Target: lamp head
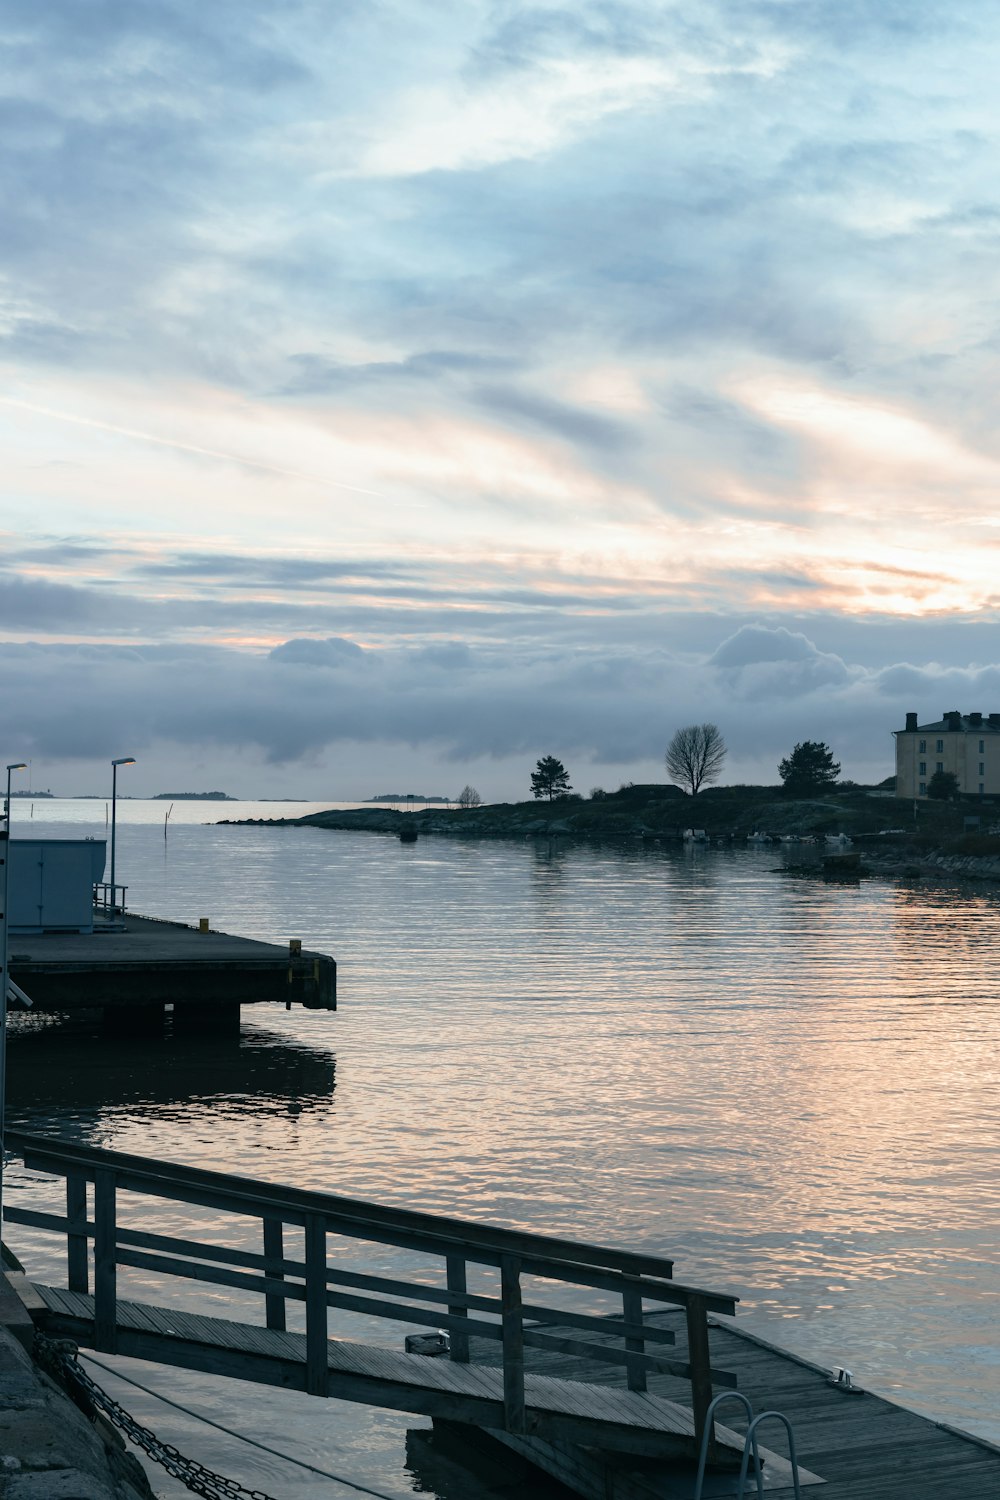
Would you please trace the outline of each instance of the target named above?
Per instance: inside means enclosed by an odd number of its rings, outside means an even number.
[[[123,758],[115,759],[111,761],[112,766],[117,766],[135,764],[135,758],[131,757],[125,757]]]
[[[27,769],[27,763],[11,763],[6,766],[6,770],[9,772],[16,770]]]

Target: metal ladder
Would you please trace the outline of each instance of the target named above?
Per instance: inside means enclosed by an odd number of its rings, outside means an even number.
[[[795,1500],[801,1500],[801,1494],[793,1430],[787,1417],[778,1411],[767,1410],[754,1417],[752,1404],[746,1396],[737,1391],[729,1390],[714,1397],[707,1411],[701,1446],[693,1500],[702,1500],[709,1440],[712,1433],[716,1409],[725,1401],[735,1399],[744,1407],[748,1422],[736,1495],[742,1500],[744,1496],[751,1452],[754,1458],[756,1487],[758,1500],[765,1500],[757,1438],[757,1430],[761,1423],[773,1418],[782,1423],[787,1434],[792,1475],[792,1483]]]

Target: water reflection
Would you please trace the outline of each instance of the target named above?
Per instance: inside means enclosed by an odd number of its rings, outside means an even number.
[[[85,1130],[120,1148],[344,1193],[674,1254],[679,1275],[740,1294],[743,1316],[817,1360],[848,1364],[868,1386],[892,1392],[938,1416],[1000,1439],[1000,1368],[983,1343],[984,1312],[1000,1297],[998,1154],[1000,899],[993,889],[908,889],[876,880],[849,887],[775,874],[777,851],[454,842],[426,837],[403,859],[396,840],[304,829],[219,828],[171,824],[169,868],[164,868],[161,827],[125,827],[118,846],[137,909],[280,942],[293,935],[339,958],[341,1007],[336,1014],[245,1009],[243,1042],[101,1054],[102,1042],[63,1043],[51,1078],[42,1038],[16,1037],[11,1086],[20,1123],[36,1129]],[[399,1451],[381,1447],[385,1419],[355,1412],[350,1423],[373,1477],[381,1464],[402,1488],[400,1422],[390,1428]]]
[[[263,1031],[249,1031],[239,1038],[197,1037],[118,1038],[90,1030],[83,1024],[40,1016],[19,1018],[11,1030],[8,1054],[8,1120],[14,1128],[61,1133],[84,1144],[97,1144],[116,1114],[131,1115],[137,1110],[218,1109],[228,1115],[243,1113],[293,1120],[305,1113],[329,1110],[335,1089],[336,1063],[332,1055]]]

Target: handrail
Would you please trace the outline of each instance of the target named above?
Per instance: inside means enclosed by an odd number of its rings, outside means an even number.
[[[720,1406],[727,1401],[735,1400],[743,1406],[749,1427],[752,1428],[754,1416],[752,1403],[746,1395],[735,1390],[729,1390],[721,1393],[712,1400],[707,1415],[710,1424]],[[708,1424],[703,1434],[700,1448],[693,1500],[703,1500],[703,1493],[711,1428]],[[751,1444],[755,1466],[755,1476],[758,1493],[758,1500],[763,1500],[763,1490],[759,1454],[755,1429],[745,1443],[744,1452]],[[743,1481],[737,1493],[741,1500],[743,1496]]]
[[[92,1182],[97,1171],[111,1167],[119,1174],[122,1188],[212,1207],[228,1207],[235,1212],[282,1214],[285,1222],[302,1224],[306,1214],[322,1213],[332,1231],[379,1242],[378,1230],[388,1229],[421,1238],[417,1247],[446,1254],[459,1241],[466,1259],[496,1266],[495,1255],[521,1254],[529,1274],[543,1276],[545,1261],[564,1270],[569,1266],[616,1272],[638,1277],[637,1287],[644,1297],[683,1306],[692,1297],[704,1299],[707,1311],[734,1316],[737,1298],[672,1281],[673,1260],[466,1220],[303,1189],[97,1148],[92,1148],[13,1130],[6,1135],[10,1148],[34,1169],[45,1170],[51,1161],[55,1175],[65,1175],[69,1166]],[[581,1279],[579,1285],[600,1284]],[[404,1243],[394,1236],[390,1243]]]
[[[742,1498],[748,1470],[751,1447],[757,1460],[757,1480],[758,1494],[763,1498],[763,1488],[760,1476],[760,1466],[757,1457],[757,1428],[766,1420],[778,1420],[785,1428],[789,1446],[789,1455],[792,1472],[792,1484],[794,1500],[801,1500],[801,1491],[793,1429],[789,1418],[783,1413],[773,1410],[766,1410],[752,1419],[745,1436],[737,1493]]]
[[[304,1302],[306,1317],[305,1385],[309,1394],[327,1395],[327,1320],[329,1307],[450,1331],[452,1360],[468,1362],[470,1336],[501,1340],[505,1423],[511,1433],[525,1432],[524,1347],[530,1345],[626,1367],[628,1389],[644,1391],[648,1370],[664,1370],[691,1381],[696,1438],[712,1442],[712,1385],[735,1386],[735,1376],[710,1366],[707,1311],[734,1312],[736,1299],[669,1280],[671,1260],[259,1181],[11,1131],[7,1142],[29,1167],[66,1178],[66,1216],[11,1206],[9,1220],[66,1235],[69,1290],[89,1292],[89,1244],[94,1248],[94,1347],[114,1353],[117,1339],[116,1282],[119,1265],[246,1290],[264,1296],[267,1327],[284,1330],[286,1302]],[[119,1190],[204,1206],[261,1221],[263,1253],[118,1225],[116,1208]],[[444,1259],[447,1286],[429,1286],[402,1278],[345,1271],[327,1264],[328,1234],[421,1251]],[[609,1318],[523,1302],[523,1275],[612,1291],[621,1297],[622,1316]],[[676,1360],[647,1352],[647,1345],[674,1343],[673,1331],[646,1324],[643,1300],[684,1306],[688,1338],[687,1357]],[[466,1276],[469,1263],[500,1269],[499,1297],[469,1291]],[[282,1240],[285,1224],[303,1230],[304,1259],[288,1257]],[[624,1341],[624,1349],[565,1336],[573,1328]],[[94,1183],[92,1219],[88,1209],[88,1181]]]

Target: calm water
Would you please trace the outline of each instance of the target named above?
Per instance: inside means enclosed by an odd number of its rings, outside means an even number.
[[[263,1177],[673,1254],[678,1278],[736,1292],[748,1326],[828,1364],[847,1364],[861,1384],[1000,1441],[998,1090],[1000,1083],[1000,892],[829,886],[777,876],[774,851],[627,852],[526,843],[421,841],[303,829],[216,828],[203,820],[243,811],[177,803],[165,844],[162,803],[119,806],[118,867],[134,909],[282,942],[294,936],[339,958],[341,1008],[336,1014],[247,1008],[241,1042],[119,1044],[45,1031],[12,1039],[11,1109],[19,1124],[100,1144]],[[225,1423],[394,1495],[411,1495],[419,1480],[405,1465],[405,1432],[419,1420],[117,1361],[118,1368]],[[169,1440],[236,1478],[294,1500],[333,1495],[337,1487],[266,1458],[130,1392],[129,1407]],[[33,823],[15,806],[21,832],[104,832],[104,803],[36,803]],[[43,1238],[17,1228],[9,1237],[39,1271],[57,1264]],[[14,1166],[10,1200],[48,1201],[49,1189]],[[184,1493],[156,1477],[163,1496]]]

